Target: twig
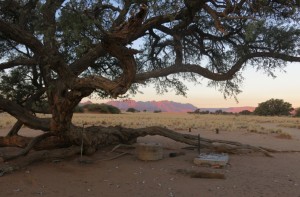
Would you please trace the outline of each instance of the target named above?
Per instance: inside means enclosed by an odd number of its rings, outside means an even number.
[[[110,161],[111,160],[116,159],[127,154],[132,154],[128,152],[123,152],[113,157],[105,159],[97,160],[100,161]]]
[[[115,146],[109,153],[112,153],[113,152],[122,146],[124,147],[131,148],[135,148],[135,145],[129,145],[123,144],[119,144]]]

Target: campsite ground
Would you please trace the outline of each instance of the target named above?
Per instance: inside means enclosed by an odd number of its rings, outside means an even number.
[[[193,160],[197,155],[197,151],[180,149],[186,145],[158,136],[139,138],[139,142],[160,142],[164,148],[164,159],[157,161],[142,161],[137,159],[134,149],[117,149],[131,153],[115,159],[105,160],[120,154],[116,152],[110,152],[112,147],[101,150],[86,159],[92,163],[84,164],[79,162],[80,156],[62,160],[46,161],[34,164],[26,168],[0,178],[0,186],[1,196],[54,196],[59,197],[114,196],[195,196],[241,196],[245,197],[260,196],[279,196],[300,197],[300,153],[277,153],[271,158],[258,154],[229,155],[229,165],[221,169],[215,169],[208,167],[200,167],[193,164]],[[89,124],[100,124],[104,125],[119,124],[129,127],[149,126],[153,124],[164,125],[179,132],[188,133],[188,128],[192,128],[191,134],[200,134],[203,138],[231,140],[258,146],[262,146],[279,150],[295,150],[300,151],[300,127],[299,118],[240,116],[173,114],[160,114],[140,113],[141,114],[103,115],[89,114],[75,115],[74,120],[79,124],[84,121]],[[178,169],[221,173],[225,175],[225,179],[211,179],[193,178],[177,172]],[[4,122],[0,131],[0,135],[5,135],[13,122],[3,117],[0,121]],[[21,134],[33,136],[39,133],[26,128],[22,128]],[[178,157],[167,157],[172,152],[186,152]],[[16,148],[0,148],[0,155],[9,150],[15,152]],[[219,129],[219,134],[215,134],[215,128]]]

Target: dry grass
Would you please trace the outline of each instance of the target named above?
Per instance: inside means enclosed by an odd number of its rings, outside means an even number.
[[[292,139],[292,136],[290,134],[286,133],[281,133],[277,135],[276,138],[283,139]]]
[[[269,124],[280,125],[286,124],[291,125],[299,125],[299,118],[283,117],[271,117],[227,115],[214,115],[210,114],[204,115],[200,115],[180,113],[159,113],[141,112],[139,113],[108,114],[75,114],[73,120],[74,123],[78,125],[85,123],[89,125],[101,125],[105,126],[110,125],[118,125],[126,127],[135,128],[151,126],[161,126],[170,128],[176,130],[188,130],[189,128],[194,129],[215,131],[217,128],[221,131],[235,131],[240,130],[258,133],[281,133],[283,130],[276,128],[270,128],[267,126],[261,126]]]
[[[161,126],[170,128],[176,130],[186,130],[191,129],[215,131],[217,128],[221,131],[247,131],[249,132],[266,134],[271,133],[282,133],[281,129],[265,126],[269,124],[282,127],[295,128],[300,129],[300,118],[284,117],[268,117],[254,116],[232,115],[215,115],[211,114],[201,115],[182,113],[161,113],[142,112],[138,113],[107,114],[74,114],[73,119],[73,123],[79,126],[84,125],[82,124],[101,126],[107,126],[109,125],[114,126],[118,125],[131,128],[136,128],[152,126]],[[16,119],[5,113],[0,113],[0,128],[7,128],[12,126],[16,121]],[[48,117],[45,115],[39,115],[43,117]]]
[[[300,129],[300,121],[298,120],[297,119],[295,123],[281,123],[276,126],[282,127],[291,128],[295,128]]]
[[[16,121],[16,119],[8,114],[6,113],[0,113],[0,129],[3,128],[11,127]]]

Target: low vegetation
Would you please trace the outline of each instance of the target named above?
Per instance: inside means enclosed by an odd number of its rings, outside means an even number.
[[[130,128],[137,128],[155,126],[161,126],[176,130],[183,130],[188,131],[189,128],[193,129],[215,131],[216,127],[221,131],[240,131],[240,130],[248,132],[266,134],[270,133],[277,134],[284,132],[284,128],[289,128],[300,129],[300,119],[291,117],[265,117],[250,115],[245,116],[236,114],[237,115],[227,115],[205,114],[195,114],[173,113],[156,113],[150,112],[130,113],[126,112],[123,114],[110,114],[84,113],[86,114],[78,113],[74,114],[73,121],[76,125],[81,126],[83,124],[99,126],[105,126],[109,125],[116,126],[118,125]],[[0,113],[0,128],[10,128],[17,120],[5,113]],[[45,117],[50,116],[41,114],[38,116]],[[275,127],[270,127],[267,125],[272,125]]]
[[[300,117],[300,107],[298,108],[296,108],[295,111],[295,115],[296,117]]]
[[[109,114],[117,114],[121,113],[120,109],[118,109],[118,108],[111,105],[103,104],[87,104],[89,105],[81,106],[82,107],[77,106],[78,112],[86,112],[84,111],[96,113]]]
[[[134,108],[128,108],[126,112],[130,112],[135,113],[136,112],[140,112],[140,111]]]
[[[87,105],[87,107],[88,111],[92,112],[96,112],[110,114],[117,114],[121,113],[120,109],[118,109],[118,108],[111,105],[103,104],[89,104],[91,105]]]

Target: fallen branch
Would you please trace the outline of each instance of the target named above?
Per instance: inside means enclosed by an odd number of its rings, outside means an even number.
[[[70,142],[66,140],[66,138],[59,136],[51,135],[46,138],[43,138],[43,141],[41,141],[37,143],[34,144],[33,149],[38,150],[51,149],[60,148],[65,148],[71,146]],[[14,136],[10,136],[0,137],[0,147],[11,147],[26,148],[29,144],[31,142],[36,138],[32,137],[28,137],[17,135],[12,135]],[[46,136],[49,134],[45,135]]]
[[[200,147],[202,148],[206,148],[216,152],[219,152],[235,154],[241,154],[247,152],[259,152],[269,157],[273,157],[272,156],[269,151],[272,150],[273,153],[278,152],[275,150],[269,149],[261,147],[257,147],[237,142],[221,140],[211,140],[203,138],[200,138]],[[166,137],[174,140],[180,142],[197,147],[198,147],[198,136],[194,135],[186,134],[182,134],[178,133],[166,128],[158,127],[146,127],[148,128],[132,129],[122,129],[122,132],[126,132],[133,137],[140,137],[150,135],[158,135]]]
[[[160,135],[191,146],[198,147],[198,136],[194,135],[178,133],[166,128],[158,127],[150,127],[134,129],[130,128],[124,128],[119,126],[113,127],[108,127],[94,126],[85,128],[83,133],[81,127],[72,126],[71,129],[62,136],[49,136],[52,134],[45,134],[38,137],[36,139],[24,137],[16,135],[11,137],[0,137],[0,146],[16,146],[25,148],[20,153],[12,157],[4,157],[4,159],[11,159],[28,153],[33,148],[36,150],[41,149],[58,147],[62,147],[62,149],[57,149],[53,152],[47,150],[30,153],[25,157],[16,158],[17,164],[13,163],[5,167],[5,165],[0,168],[0,173],[6,173],[26,166],[35,161],[53,157],[58,158],[63,158],[68,156],[69,154],[64,153],[64,150],[69,150],[65,148],[73,145],[78,148],[72,153],[80,152],[80,147],[82,140],[84,141],[83,154],[91,154],[103,147],[114,145],[118,145],[112,151],[112,152],[122,146],[132,147],[132,145],[136,142],[138,137],[142,137],[150,135]],[[284,151],[279,151],[262,147],[257,147],[232,141],[218,140],[211,140],[203,138],[200,138],[200,147],[214,152],[218,152],[236,154],[241,154],[257,152],[261,153],[267,156],[273,156],[269,153],[279,153]],[[111,160],[127,154],[127,152],[122,152],[122,153],[114,157],[104,160]],[[17,162],[21,160],[25,162],[21,164]],[[290,152],[298,152],[296,151],[287,151]]]
[[[11,160],[16,158],[22,156],[26,155],[35,145],[44,139],[48,138],[49,137],[54,135],[53,133],[47,132],[49,133],[45,133],[36,137],[31,140],[27,146],[18,153],[16,154],[10,155],[6,155],[2,157],[4,160],[5,161]]]

